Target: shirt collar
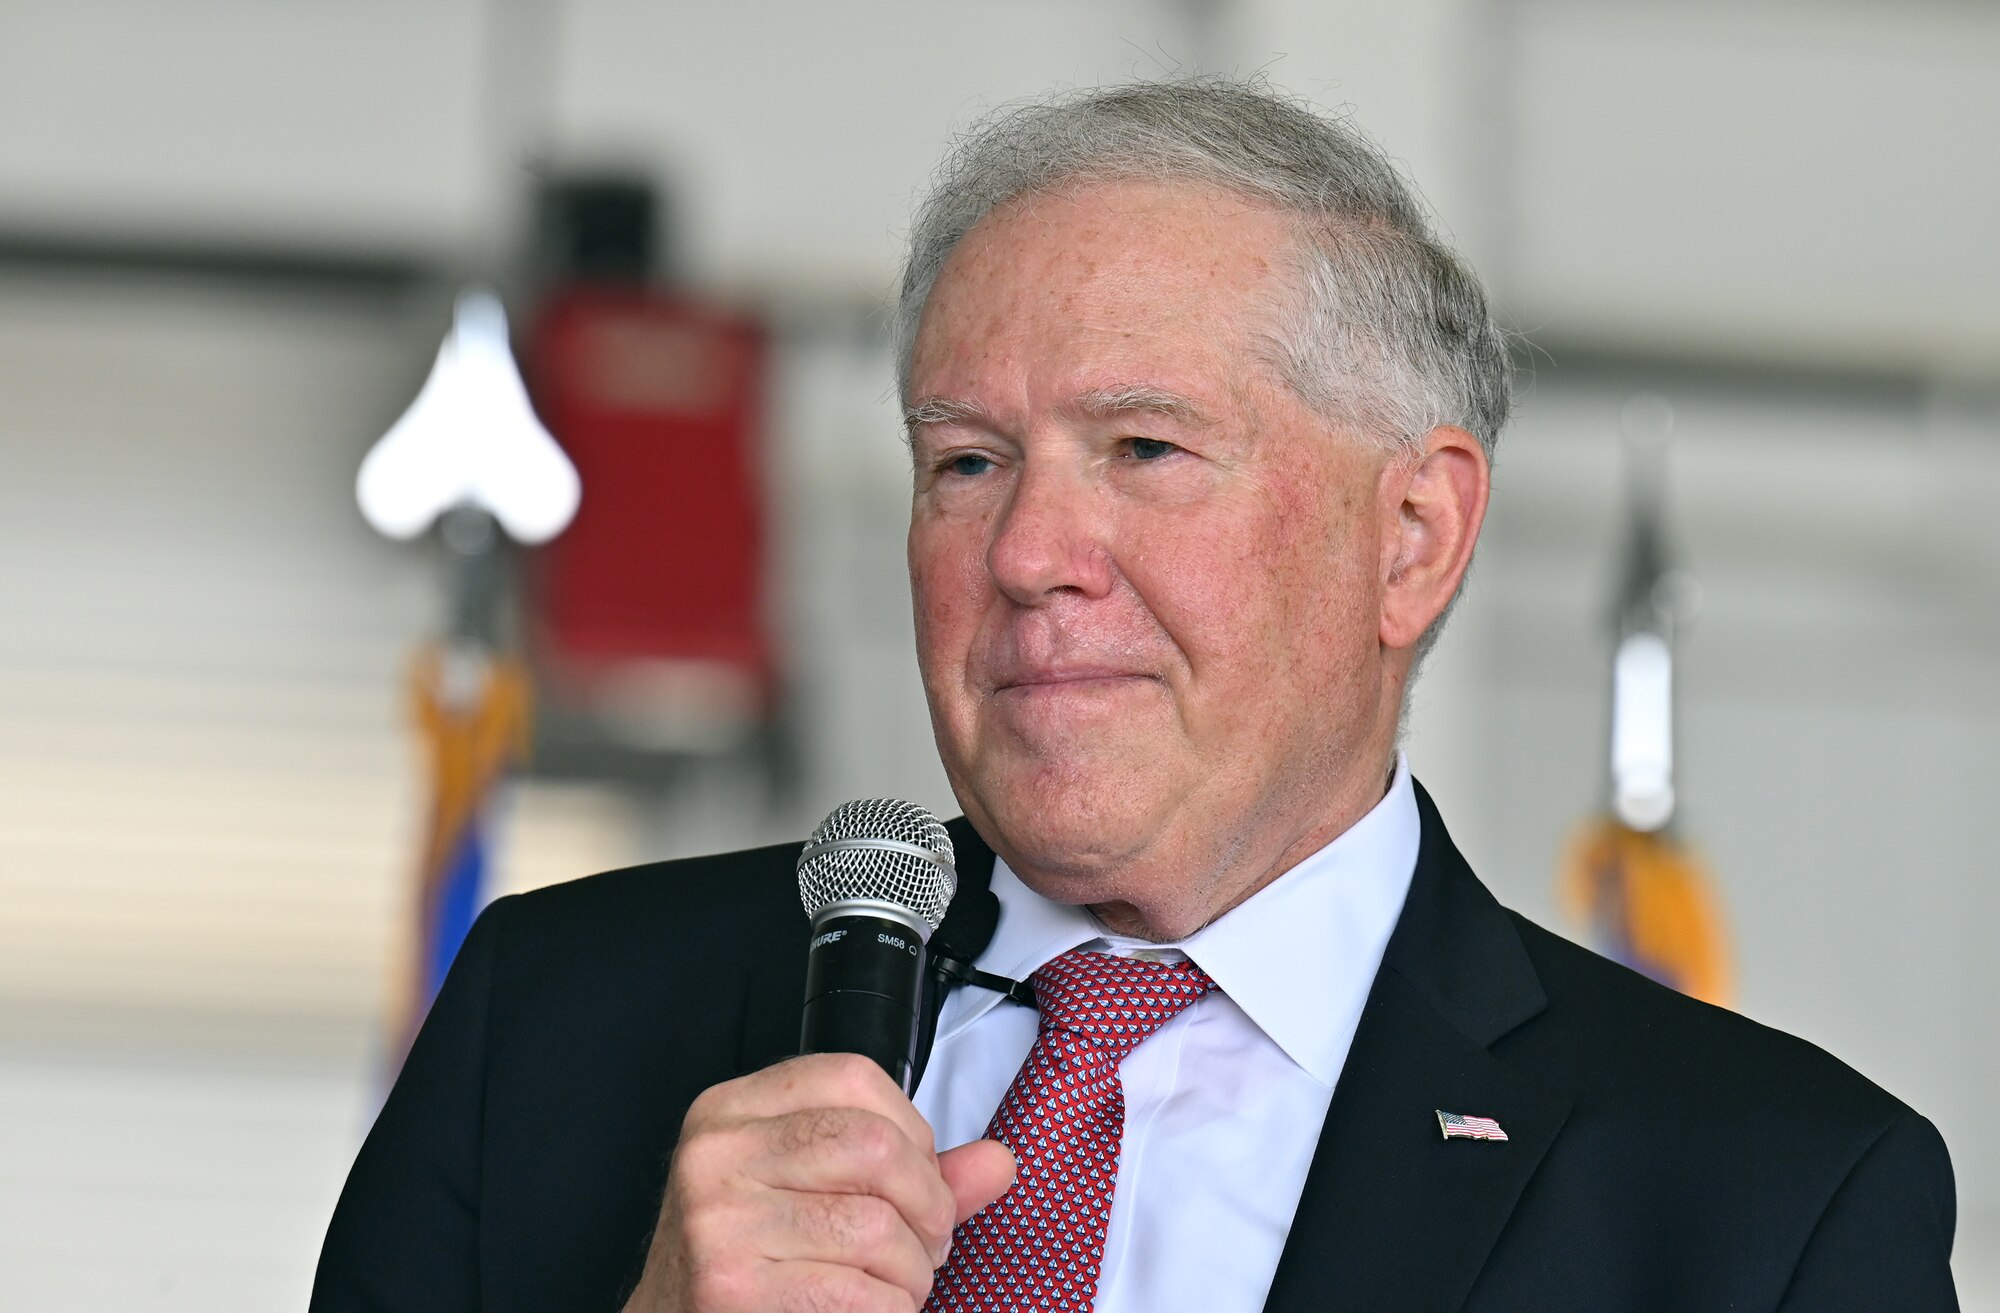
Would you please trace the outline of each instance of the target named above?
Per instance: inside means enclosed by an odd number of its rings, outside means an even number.
[[[1399,752],[1390,788],[1380,802],[1345,832],[1216,921],[1175,944],[1155,944],[1108,933],[1083,906],[1056,903],[1033,892],[996,856],[991,886],[1001,905],[1000,925],[976,964],[982,970],[1020,980],[1065,951],[1086,945],[1115,952],[1177,950],[1200,965],[1249,1019],[1315,1079],[1330,1087],[1335,1083],[1390,934],[1400,914],[1417,859],[1421,826],[1408,764]],[[940,1042],[961,1030],[1002,1000],[990,990],[959,988],[947,1000],[937,1029]]]

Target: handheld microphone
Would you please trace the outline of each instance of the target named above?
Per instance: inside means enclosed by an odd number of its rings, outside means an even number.
[[[953,848],[944,826],[926,809],[903,800],[875,799],[846,803],[827,816],[808,841],[797,862],[801,899],[812,924],[800,1052],[852,1052],[874,1059],[907,1095],[914,1089],[926,972],[926,943],[942,921],[957,887]]]

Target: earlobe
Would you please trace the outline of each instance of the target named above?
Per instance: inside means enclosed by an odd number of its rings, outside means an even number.
[[[1483,519],[1489,488],[1489,467],[1484,449],[1470,433],[1455,426],[1441,426],[1426,434],[1421,452],[1393,464],[1385,492],[1397,500],[1392,512],[1393,542],[1386,554],[1380,639],[1386,647],[1411,648],[1449,604],[1464,577]]]

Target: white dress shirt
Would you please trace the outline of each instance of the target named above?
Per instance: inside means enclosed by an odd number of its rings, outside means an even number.
[[[1195,961],[1217,987],[1131,1052],[1120,1069],[1128,1110],[1094,1313],[1154,1313],[1165,1308],[1250,1313],[1263,1307],[1335,1086],[1412,875],[1419,846],[1419,818],[1407,765],[1400,757],[1391,785],[1381,802],[1345,833],[1222,917],[1177,944],[1161,945],[1109,933],[1087,909],[1042,899],[997,859],[991,886],[1001,902],[999,929],[975,965],[984,971],[1025,981],[1040,966],[1074,947]],[[1038,1014],[987,990],[960,986],[945,1002],[930,1063],[914,1101],[944,1148],[979,1138],[1034,1043]]]

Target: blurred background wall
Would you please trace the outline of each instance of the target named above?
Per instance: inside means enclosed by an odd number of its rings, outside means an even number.
[[[379,540],[354,509],[353,472],[422,382],[462,278],[519,288],[537,178],[611,167],[661,186],[674,276],[691,293],[762,319],[772,331],[763,453],[790,763],[782,789],[741,753],[684,753],[656,770],[531,768],[511,789],[496,846],[503,888],[664,856],[799,835],[837,801],[881,793],[950,809],[916,685],[900,552],[907,487],[879,321],[910,199],[952,129],[1011,96],[1189,68],[1251,72],[1355,117],[1406,164],[1532,347],[1480,564],[1418,698],[1409,751],[1475,865],[1506,901],[1561,929],[1552,876],[1569,828],[1602,802],[1608,611],[1622,526],[1617,414],[1637,389],[1668,395],[1680,417],[1667,502],[1674,536],[1704,598],[1681,654],[1681,789],[1686,830],[1713,865],[1736,945],[1743,1011],[1828,1046],[1939,1122],[1960,1172],[1959,1278],[1968,1309],[2000,1309],[2000,1152],[1983,1123],[2000,1068],[1993,793],[2000,788],[2000,526],[2000,10],[1970,1],[1646,4],[1616,0],[786,0],[707,6],[616,0],[65,0],[0,0],[0,1308],[260,1310],[302,1306],[321,1229],[378,1096],[409,918],[423,784],[404,706],[403,667],[444,613],[436,547]]]

